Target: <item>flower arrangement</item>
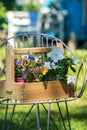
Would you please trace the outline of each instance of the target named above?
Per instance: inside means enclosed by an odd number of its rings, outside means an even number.
[[[75,72],[76,71],[73,66],[75,63],[75,62],[72,58],[64,57],[64,52],[63,48],[59,48],[55,46],[53,46],[52,51],[47,53],[47,57],[43,60],[42,55],[30,54],[21,56],[20,58],[16,58],[14,61],[15,66],[14,70],[15,74],[15,79],[18,78],[22,77],[23,78],[25,82],[44,81],[61,80],[65,82],[67,82],[67,76],[68,70],[70,67],[73,72]],[[0,70],[0,74],[1,76],[3,72],[1,68]]]

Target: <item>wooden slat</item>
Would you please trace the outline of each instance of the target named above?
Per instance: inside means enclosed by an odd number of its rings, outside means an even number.
[[[12,85],[13,91],[12,92],[6,91],[6,80],[2,80],[1,82],[0,80],[0,97],[12,99],[16,99],[21,101],[22,99],[23,101],[23,89],[21,84],[21,86],[19,85],[18,87],[14,87],[14,82]]]
[[[12,83],[14,80],[14,51],[12,46],[10,45],[8,45],[6,49],[6,91],[12,92],[10,91],[12,91]]]
[[[72,97],[74,96],[74,87],[71,83],[71,85],[68,85],[62,82],[58,81],[48,81],[47,84],[43,82],[40,82],[26,83],[13,82],[12,87],[12,91],[13,89],[12,93],[6,92],[6,81],[0,81],[0,97],[3,97],[12,99],[16,99],[24,102],[39,101],[50,100],[63,98]]]
[[[39,53],[48,52],[52,50],[52,48],[50,47],[42,47],[38,48],[15,48],[14,51],[15,54],[25,54],[29,52],[34,53]]]

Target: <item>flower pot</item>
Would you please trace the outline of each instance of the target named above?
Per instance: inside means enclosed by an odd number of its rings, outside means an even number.
[[[18,88],[20,93],[18,94],[22,94],[19,96],[21,97],[21,101],[28,102],[36,101],[51,100],[63,98],[73,97],[74,95],[74,86],[73,84],[69,84],[69,85],[60,81],[49,81],[45,82],[38,82],[26,83],[28,82],[24,83],[16,83],[15,81],[14,86],[15,90],[16,89]],[[16,90],[17,92],[19,91],[17,90]]]
[[[65,98],[74,97],[75,92],[74,89],[74,85],[72,84],[67,84],[60,81],[55,81],[39,82],[35,82],[29,83],[25,82],[25,80],[19,78],[15,80],[17,81],[16,82],[12,82],[12,92],[9,94],[10,93],[6,92],[6,88],[7,86],[6,81],[4,81],[0,82],[0,87],[1,85],[0,92],[1,97],[5,97],[11,99],[16,99],[23,102],[32,102],[43,101],[52,100],[61,99]]]
[[[26,82],[26,79],[19,77],[21,78],[15,78],[15,82]]]

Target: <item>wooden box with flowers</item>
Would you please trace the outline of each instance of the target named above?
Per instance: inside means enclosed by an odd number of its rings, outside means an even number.
[[[57,46],[49,47],[28,48],[14,48],[10,45],[7,45],[6,52],[6,81],[0,81],[0,97],[10,98],[11,99],[16,99],[25,102],[39,101],[46,100],[58,99],[62,98],[73,97],[74,95],[74,85],[72,81],[71,82],[66,79],[68,79],[67,76],[68,69],[70,66],[71,70],[75,71],[75,69],[73,67],[74,63],[72,59],[73,58],[68,58],[64,57],[64,52],[63,48]]]

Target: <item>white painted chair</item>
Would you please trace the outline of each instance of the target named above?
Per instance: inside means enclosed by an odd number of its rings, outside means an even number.
[[[67,126],[65,124],[62,111],[60,105],[61,102],[66,104],[65,105],[66,113],[68,122],[68,126],[69,130],[71,130],[70,120],[69,115],[68,109],[68,105],[67,103],[71,101],[76,100],[82,96],[85,89],[86,81],[87,83],[86,69],[84,60],[75,56],[72,52],[67,46],[66,44],[59,39],[55,37],[44,34],[38,33],[25,33],[17,35],[7,39],[1,44],[0,45],[1,48],[2,46],[8,48],[6,53],[7,55],[6,63],[7,67],[6,81],[0,81],[0,105],[4,105],[6,106],[6,110],[3,124],[1,129],[4,130],[9,130],[14,127],[14,120],[17,108],[17,107],[22,106],[24,110],[27,107],[24,105],[27,105],[28,109],[28,111],[25,110],[25,114],[23,117],[23,118],[19,124],[15,125],[15,129],[22,130],[23,123],[26,122],[27,122],[27,118],[29,118],[32,110],[33,110],[34,106],[35,106],[36,113],[37,127],[38,130],[45,129],[49,130],[54,129],[59,130],[57,129],[62,129],[66,130],[67,128]],[[58,47],[63,48],[64,46],[64,51],[67,52],[70,57],[72,56],[75,59],[79,59],[80,66],[77,66],[76,80],[74,87],[74,89],[72,89],[72,87],[67,86],[67,87],[69,94],[67,94],[65,89],[64,89],[65,86],[63,86],[63,89],[60,91],[60,95],[63,90],[63,92],[64,94],[62,98],[58,97],[60,98],[51,99],[51,98],[43,100],[44,99],[39,100],[39,99],[37,100],[20,100],[22,95],[22,99],[24,95],[25,88],[29,87],[29,84],[24,84],[19,83],[19,87],[18,84],[14,82],[13,72],[14,72],[12,67],[14,66],[13,64],[14,58],[13,60],[14,54],[15,53],[25,53],[27,48],[27,51],[33,50],[35,52],[41,51],[45,52],[48,50],[50,51],[52,46],[54,46],[58,45]],[[61,126],[55,123],[55,116],[53,119],[52,115],[51,106],[56,104],[59,112],[55,115],[59,114],[62,122]],[[41,114],[45,111],[47,115],[46,121],[47,119],[47,126],[43,126],[41,123]],[[7,115],[9,111],[9,109],[13,109],[12,110],[11,116],[8,123],[7,119],[8,121],[8,117]],[[11,45],[11,48],[9,48],[8,49],[11,39],[14,45],[14,49]],[[80,80],[80,76],[84,77],[83,78],[82,83]],[[42,107],[44,111],[42,113],[41,112],[41,107]],[[41,98],[43,97],[41,96],[40,95],[41,93],[39,93],[40,99]],[[33,94],[35,99],[36,95],[36,94]],[[81,82],[80,85],[78,85],[79,81]],[[20,111],[19,114],[19,118],[21,118],[20,115]],[[50,123],[52,123],[52,127],[51,128]],[[27,129],[25,128],[23,126],[23,129],[23,130]],[[29,130],[30,123],[28,127]],[[72,92],[73,90],[73,94],[72,96]],[[55,91],[54,96],[56,93]],[[33,87],[32,84],[31,87]],[[61,123],[59,122],[58,122],[59,124]],[[34,130],[34,128],[31,129]]]

